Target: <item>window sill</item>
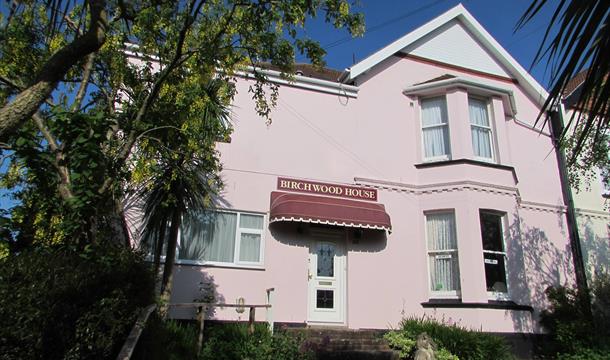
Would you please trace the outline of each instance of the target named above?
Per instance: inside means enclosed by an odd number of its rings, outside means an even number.
[[[472,308],[495,309],[513,310],[533,312],[533,307],[526,305],[521,305],[511,301],[501,301],[491,300],[486,303],[482,302],[483,303],[465,303],[460,300],[462,299],[448,299],[440,298],[438,299],[431,299],[427,302],[421,303],[422,307],[427,308]]]
[[[417,169],[421,169],[437,167],[456,165],[465,164],[491,168],[510,171],[514,177],[515,183],[518,183],[518,179],[514,167],[495,163],[486,161],[469,159],[456,159],[452,160],[444,160],[429,162],[428,161],[414,165]]]
[[[231,263],[209,262],[196,261],[188,260],[176,260],[174,265],[189,266],[194,266],[212,268],[225,268],[234,269],[251,270],[264,271],[265,269],[264,265],[237,264]],[[166,261],[161,258],[161,265]],[[147,261],[153,261],[148,259],[147,259]]]

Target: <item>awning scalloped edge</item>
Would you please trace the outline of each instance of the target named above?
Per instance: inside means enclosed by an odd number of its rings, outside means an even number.
[[[278,216],[270,218],[269,223],[280,222],[300,222],[322,224],[326,225],[341,226],[360,228],[380,230],[388,231],[390,234],[392,230],[390,227],[375,225],[352,223],[341,221],[336,221],[316,219],[310,219],[302,217],[279,217]]]

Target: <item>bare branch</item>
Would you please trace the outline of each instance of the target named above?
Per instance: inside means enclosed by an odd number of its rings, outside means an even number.
[[[80,86],[74,101],[71,108],[72,111],[75,111],[79,109],[81,105],[87,89],[91,75],[94,64],[95,58],[95,52],[88,54],[87,61],[83,68],[83,77],[80,83]]]

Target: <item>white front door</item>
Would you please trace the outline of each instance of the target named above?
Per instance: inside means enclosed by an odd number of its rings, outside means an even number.
[[[308,322],[315,323],[343,324],[345,320],[346,282],[345,231],[333,231],[312,229],[312,236],[310,244],[308,266]]]

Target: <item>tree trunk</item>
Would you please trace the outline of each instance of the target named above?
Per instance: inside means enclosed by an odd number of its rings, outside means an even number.
[[[160,314],[163,318],[167,317],[173,282],[173,268],[175,260],[176,250],[178,238],[178,233],[181,223],[181,211],[174,210],[170,227],[169,238],[163,272],[161,287],[161,303]]]
[[[11,102],[0,109],[0,142],[5,142],[23,123],[31,118],[43,102],[45,102],[68,71],[84,57],[98,50],[105,43],[108,26],[105,0],[89,0],[90,14],[89,30],[82,36],[76,37],[74,41],[57,51],[44,65],[36,77],[35,81],[27,88],[19,93]]]
[[[111,237],[110,241],[114,244],[121,246],[130,246],[130,239],[129,232],[127,224],[125,220],[123,202],[119,199],[110,200],[113,202],[113,210],[108,216],[108,225],[110,232]]]
[[[160,264],[161,256],[163,248],[163,245],[165,241],[166,226],[167,222],[164,218],[160,225],[159,231],[154,245],[154,265],[155,287],[156,293],[160,295],[161,291],[161,279],[159,278]]]

